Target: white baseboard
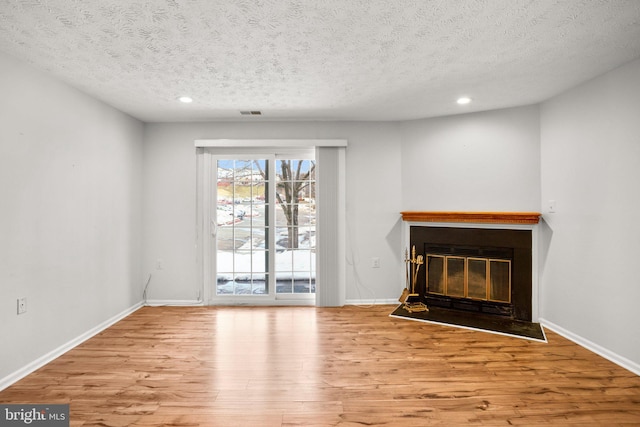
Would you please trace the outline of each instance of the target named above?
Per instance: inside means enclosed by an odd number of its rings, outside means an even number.
[[[637,375],[640,375],[640,364],[632,361],[605,348],[559,326],[548,320],[541,318],[539,320],[540,324],[558,334],[593,352],[614,363],[628,370]]]
[[[161,306],[200,306],[204,305],[203,301],[197,300],[148,300],[143,304],[146,306],[156,307]]]
[[[351,299],[345,301],[345,305],[399,305],[400,303],[396,297],[391,299]]]
[[[53,350],[5,377],[0,380],[0,391],[1,391],[57,358],[75,347],[106,329],[136,311],[143,306],[142,303],[138,303],[133,306],[116,315],[84,333],[68,342]]]
[[[249,304],[245,301],[229,299],[220,301],[218,305],[270,305],[302,305],[311,306],[315,305],[315,300],[295,300],[278,300],[274,302],[273,300],[257,300],[253,301]],[[156,307],[161,306],[201,306],[205,305],[203,301],[195,300],[148,300],[143,304],[146,306]],[[401,303],[395,298],[391,299],[353,299],[345,301],[345,305],[398,305]]]

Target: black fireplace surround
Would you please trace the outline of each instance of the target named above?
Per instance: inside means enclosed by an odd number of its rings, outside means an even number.
[[[511,303],[484,301],[426,293],[426,266],[417,273],[416,290],[423,302],[430,307],[440,307],[495,315],[528,322],[532,322],[532,232],[528,230],[416,226],[410,226],[410,248],[416,247],[416,254],[422,254],[426,261],[426,254],[436,251],[454,255],[477,255],[496,256],[506,259],[511,259]]]

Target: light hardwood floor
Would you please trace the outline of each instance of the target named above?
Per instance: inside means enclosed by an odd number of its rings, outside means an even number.
[[[549,344],[387,317],[394,306],[352,307],[337,308],[287,307],[273,308],[145,307],[0,393],[0,403],[71,403],[71,426],[351,426],[374,425],[403,426],[498,426],[503,425],[538,426],[640,426],[640,377],[547,330]]]

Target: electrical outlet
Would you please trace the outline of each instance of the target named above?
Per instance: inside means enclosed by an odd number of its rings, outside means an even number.
[[[371,262],[371,267],[374,268],[380,268],[380,259],[377,257],[372,257]]]
[[[162,259],[157,259],[156,264],[156,270],[162,270],[163,268],[163,263]]]
[[[27,301],[26,297],[22,297],[24,298],[19,298],[17,301],[17,314],[22,314],[26,313],[27,309]]]

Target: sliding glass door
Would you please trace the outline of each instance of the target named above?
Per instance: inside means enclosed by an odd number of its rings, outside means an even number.
[[[210,189],[211,193],[211,281],[213,288],[210,293],[211,298],[217,302],[234,301],[245,303],[274,300],[301,299],[314,299],[316,290],[315,265],[316,218],[315,213],[315,161],[312,155],[296,155],[214,155],[211,159]]]

